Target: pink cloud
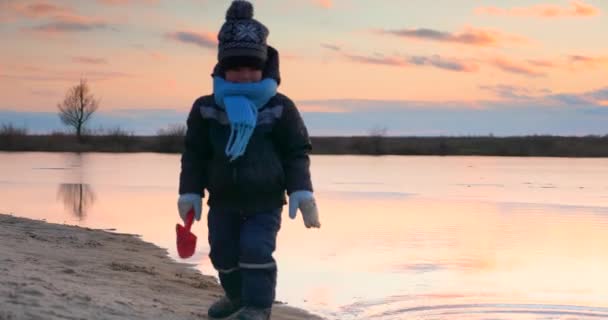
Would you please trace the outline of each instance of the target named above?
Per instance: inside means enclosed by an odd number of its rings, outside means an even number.
[[[345,53],[344,56],[351,61],[359,63],[392,66],[404,67],[409,65],[405,58],[395,57],[388,57],[381,55],[369,56],[365,56],[350,54]]]
[[[303,57],[300,57],[302,56],[293,53],[287,52],[283,52],[285,53],[281,53],[281,59],[290,60],[297,60]]]
[[[596,56],[574,55],[570,55],[564,63],[564,68],[565,68],[572,72],[600,70],[608,70],[608,56]]]
[[[83,32],[92,31],[100,29],[105,29],[109,27],[107,23],[102,20],[95,19],[82,17],[69,17],[65,16],[54,20],[54,21],[47,23],[28,29],[27,30],[44,33],[53,34],[76,32]]]
[[[506,72],[511,73],[523,75],[531,77],[536,77],[545,76],[545,73],[539,71],[528,64],[507,59],[507,58],[498,57],[498,58],[491,59],[488,63]]]
[[[593,91],[587,95],[599,105],[604,106],[608,106],[608,87],[603,89]]]
[[[75,56],[77,57],[72,57],[72,61],[78,63],[87,64],[98,65],[103,64],[107,64],[107,60],[103,58],[86,57],[82,56]]]
[[[47,2],[41,1],[39,2],[29,3],[11,4],[9,10],[21,16],[26,17],[32,19],[44,18],[51,17],[57,15],[71,15],[75,14],[74,10],[70,8],[56,5]]]
[[[527,60],[527,62],[532,65],[538,67],[549,68],[556,67],[557,65],[557,63],[553,61],[547,60],[534,59],[531,59]]]
[[[608,99],[608,86],[603,88],[597,89],[592,91],[581,93],[566,93],[554,94],[547,97],[549,99],[562,105],[571,106],[579,105],[596,106],[605,106],[605,103]]]
[[[303,112],[325,113],[345,113],[349,111],[346,108],[338,106],[331,106],[319,104],[308,104],[304,103],[306,104],[298,105],[298,109]]]
[[[151,52],[150,55],[154,60],[161,61],[168,61],[169,57],[166,55],[161,53],[155,52]]]
[[[210,32],[181,31],[174,31],[176,32],[166,33],[166,38],[176,41],[184,43],[197,45],[197,46],[209,49],[215,49],[217,46],[217,39],[215,34]]]
[[[462,59],[448,58],[439,55],[421,56],[386,56],[379,54],[371,56],[364,56],[347,53],[343,53],[342,56],[353,62],[367,64],[372,64],[388,66],[403,67],[432,67],[444,70],[458,72],[475,72],[479,71],[479,66],[474,62]]]
[[[95,81],[112,80],[116,79],[137,77],[137,75],[126,72],[109,70],[105,67],[101,67],[96,70],[94,69],[84,69],[80,66],[74,66],[74,69],[62,68],[50,68],[33,65],[13,65],[7,73],[0,74],[0,78],[26,81],[41,82],[76,82],[83,77],[90,80]]]
[[[48,71],[42,74],[33,74],[29,75],[25,74],[0,74],[0,78],[15,80],[42,82],[73,82],[77,81],[81,78],[85,78],[94,81],[101,81],[119,78],[127,78],[134,77],[134,75],[129,73],[109,71],[68,71],[62,72],[52,71]]]
[[[469,27],[460,32],[448,32],[425,28],[413,29],[383,30],[375,31],[375,33],[413,39],[439,42],[448,43],[452,43],[475,46],[496,46],[505,43],[524,43],[528,41],[524,38],[519,36],[510,35],[497,31]]]
[[[570,64],[577,64],[585,66],[589,66],[593,67],[598,66],[605,64],[608,64],[608,57],[597,57],[578,55],[572,55],[568,57],[568,59]]]
[[[50,90],[30,90],[30,92],[32,95],[44,97],[52,97],[57,95],[57,92]]]
[[[326,43],[322,43],[321,46],[322,48],[333,51],[341,51],[341,47],[337,45],[333,44]]]
[[[108,23],[103,19],[84,16],[79,14],[73,9],[68,7],[56,5],[45,1],[40,1],[31,3],[11,4],[7,9],[12,13],[23,18],[35,20],[45,20],[45,23],[35,26],[23,30],[55,34],[59,33],[85,31],[91,31],[97,29],[102,29],[108,27]]]
[[[27,72],[33,72],[35,73],[43,71],[44,69],[38,66],[30,65],[19,65],[14,68],[20,71]]]
[[[524,86],[512,85],[501,84],[497,85],[482,85],[478,87],[482,90],[491,92],[498,97],[508,99],[531,99],[535,97],[538,97],[547,95],[552,94],[552,91],[546,88],[542,89],[537,89]]]
[[[132,3],[136,3],[151,4],[156,3],[159,1],[157,0],[97,0],[99,3],[107,5],[127,5]]]
[[[12,9],[9,3],[8,2],[0,1],[0,23],[9,22],[13,21],[14,20],[11,14]]]
[[[489,63],[490,64],[498,67],[505,71],[514,73],[527,74],[532,76],[537,75],[544,75],[541,70],[568,70],[573,72],[591,69],[595,68],[608,67],[608,56],[597,56],[571,55],[570,56],[552,59],[529,59],[524,62],[516,62],[503,58],[491,59]]]
[[[312,2],[316,5],[321,6],[321,7],[329,9],[329,8],[333,7],[333,1],[331,0],[312,0]]]
[[[14,21],[14,18],[9,16],[3,15],[5,13],[1,12],[0,13],[0,23],[10,23]],[[2,10],[1,7],[0,10]]]
[[[502,8],[494,7],[482,7],[475,9],[475,13],[479,15],[506,16],[523,17],[555,18],[568,17],[590,17],[599,15],[601,10],[583,1],[574,0],[567,6],[561,6],[553,4],[542,4],[525,7]]]
[[[430,56],[412,56],[408,57],[408,62],[413,65],[422,66],[430,66],[441,69],[449,71],[462,72],[475,72],[479,71],[479,66],[474,62],[461,59],[448,58],[437,55],[432,55]]]

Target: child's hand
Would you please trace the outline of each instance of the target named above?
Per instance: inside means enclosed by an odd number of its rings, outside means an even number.
[[[311,198],[305,200],[300,203],[300,208],[306,228],[320,228],[321,226],[319,219],[318,211],[315,199]]]
[[[180,216],[185,223],[188,211],[192,208],[194,208],[195,214],[195,219],[200,222],[202,210],[202,198],[199,194],[194,194],[188,193],[190,194],[183,194],[179,196],[177,206],[178,204],[178,211]]]
[[[318,211],[314,197],[312,192],[308,191],[297,191],[292,193],[289,197],[289,215],[292,220],[296,218],[298,208],[302,213],[304,223],[307,228],[321,228]]]

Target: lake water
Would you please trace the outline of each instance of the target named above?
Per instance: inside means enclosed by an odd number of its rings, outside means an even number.
[[[276,254],[279,265],[278,299],[291,305],[304,308],[330,319],[492,319],[608,319],[608,159],[518,158],[481,157],[408,157],[312,156],[312,171],[323,227],[319,230],[307,230],[300,219],[290,221],[285,211]],[[0,153],[0,212],[25,217],[141,235],[143,239],[168,249],[170,255],[178,261],[175,245],[176,202],[180,155],[131,154]],[[197,254],[185,262],[195,264],[203,273],[215,275],[208,258],[206,224],[198,223],[193,229],[199,238]]]

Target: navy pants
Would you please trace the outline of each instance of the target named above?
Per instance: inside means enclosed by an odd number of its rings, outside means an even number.
[[[273,256],[276,246],[276,240],[281,222],[281,208],[273,210],[251,213],[210,208],[208,216],[208,229],[210,249],[209,255],[214,268],[218,271],[220,282],[228,297],[232,299],[241,299],[244,305],[262,308],[270,308],[274,302],[277,276],[277,267]]]

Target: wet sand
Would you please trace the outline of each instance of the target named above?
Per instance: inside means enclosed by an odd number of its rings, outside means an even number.
[[[31,319],[207,319],[206,312],[209,305],[223,294],[214,277],[203,275],[198,271],[186,264],[176,262],[169,258],[166,250],[144,241],[134,235],[123,234],[44,222],[0,214],[0,320]],[[303,311],[277,303],[273,309],[273,320],[321,319]]]

